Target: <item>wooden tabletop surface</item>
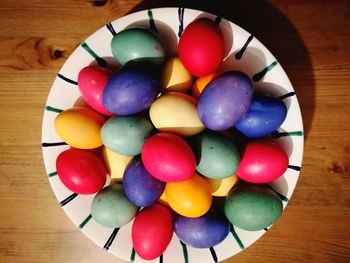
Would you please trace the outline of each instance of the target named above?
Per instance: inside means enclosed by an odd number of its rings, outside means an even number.
[[[99,28],[113,20],[135,10],[166,6],[186,6],[215,13],[243,27],[266,45],[284,67],[295,88],[301,107],[305,130],[305,150],[301,175],[295,191],[283,215],[268,233],[247,249],[224,262],[350,262],[350,88],[350,1],[283,0],[263,1],[175,1],[161,0],[157,1],[125,0],[94,1],[84,0],[1,0],[0,5],[0,223],[0,263],[7,263],[72,263],[123,262],[95,245],[72,224],[59,205],[50,187],[42,159],[41,138],[41,124],[45,102],[55,77],[62,65],[77,45]]]

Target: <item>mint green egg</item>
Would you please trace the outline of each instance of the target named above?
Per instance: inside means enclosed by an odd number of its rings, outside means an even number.
[[[194,146],[198,164],[196,170],[201,174],[207,177],[215,179],[221,179],[226,178],[233,175],[236,171],[239,164],[240,159],[240,155],[238,150],[234,143],[224,136],[218,133],[213,132],[209,131],[205,131],[198,136],[195,140]]]
[[[140,154],[143,145],[145,141],[152,133],[153,127],[151,123],[147,118],[140,116],[133,116],[125,116],[113,117],[108,120],[101,128],[101,138],[104,145],[109,149],[120,154],[130,156],[134,156]]]
[[[118,184],[113,184],[101,190],[94,198],[92,202],[91,209],[91,214],[95,221],[104,226],[111,228],[117,228],[127,224],[135,217],[138,212],[139,208],[130,202],[125,195],[123,191],[122,185]]]
[[[165,47],[163,42],[159,35],[148,29],[144,28],[130,28],[122,31],[116,34],[111,41],[111,45],[112,53],[116,60],[123,65],[128,62],[132,60],[139,59],[145,59],[154,60],[161,63],[164,61],[166,54]]]
[[[279,217],[283,211],[283,207],[281,199],[274,192],[264,185],[258,185],[248,184],[243,186],[235,188],[228,194],[224,206],[224,212],[228,220],[234,225],[242,229],[249,231],[256,231],[261,230],[273,224]]]

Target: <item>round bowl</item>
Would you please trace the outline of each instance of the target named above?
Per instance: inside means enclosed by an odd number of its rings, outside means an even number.
[[[112,57],[110,43],[114,34],[128,27],[139,26],[148,27],[159,32],[167,44],[170,55],[177,55],[177,43],[182,31],[189,23],[198,18],[205,17],[215,20],[224,33],[226,48],[226,57],[223,65],[224,69],[231,69],[243,71],[251,78],[256,90],[268,93],[283,100],[287,106],[288,110],[286,119],[278,131],[272,133],[271,138],[281,145],[289,156],[289,166],[286,172],[277,180],[269,184],[272,189],[279,195],[285,208],[295,188],[298,178],[302,161],[304,137],[301,113],[296,95],[291,83],[282,67],[268,49],[252,35],[237,25],[215,15],[192,9],[178,8],[159,8],[129,14],[114,21],[101,28],[85,40],[69,57],[59,72],[52,86],[45,108],[42,126],[42,147],[45,166],[50,184],[58,201],[71,220],[83,233],[100,247],[117,256],[128,261],[145,262],[133,251],[131,236],[131,230],[132,222],[118,229],[112,229],[104,227],[93,220],[90,213],[90,206],[94,195],[79,195],[72,192],[63,185],[56,173],[56,159],[61,152],[69,148],[60,138],[54,130],[54,120],[58,113],[81,103],[80,94],[77,84],[77,77],[80,69],[90,64],[97,63],[102,66],[119,67]],[[169,246],[160,259],[156,259],[151,262],[200,262],[204,263],[223,260],[236,254],[248,247],[269,230],[247,231],[234,227],[224,241],[211,249],[196,249],[185,245],[174,235]]]

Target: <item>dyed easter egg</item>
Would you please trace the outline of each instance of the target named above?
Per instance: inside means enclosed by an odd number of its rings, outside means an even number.
[[[200,95],[209,82],[211,81],[218,76],[218,73],[216,72],[209,75],[205,76],[204,76],[197,78],[193,85],[192,90],[192,96],[197,99],[201,96]]]
[[[56,160],[56,168],[58,176],[64,185],[70,190],[75,193],[80,194],[93,194],[99,191],[104,186],[106,179],[106,170],[101,160],[97,156],[90,152],[78,149],[69,149],[64,151],[60,154]]]
[[[261,230],[269,226],[275,222],[281,214],[283,210],[282,202],[276,194],[266,186],[262,185],[255,185],[250,184],[235,188],[228,195],[224,205],[225,214],[228,220],[234,225],[242,229],[250,231],[256,231]]]
[[[158,62],[163,62],[166,54],[165,47],[162,40],[159,35],[148,29],[144,28],[128,28],[117,33],[112,39],[111,44],[112,53],[116,60],[123,65],[128,62],[132,60],[144,58],[151,59]]]
[[[153,124],[159,131],[166,132],[171,132],[177,134],[181,136],[190,136],[195,135],[199,133],[205,129],[204,125],[203,125],[198,116],[196,107],[197,103],[191,96],[178,92],[170,92],[158,98],[152,105],[150,109],[150,117]]]
[[[165,183],[161,181],[150,175],[144,167],[140,157],[135,157],[129,164],[126,169],[124,175],[123,179],[123,183],[124,191],[129,200],[134,204],[141,207],[145,207],[150,205],[154,203],[159,199],[163,192],[165,187]]]
[[[232,142],[226,137],[220,134],[209,131],[205,131],[198,136],[193,144],[198,163],[196,169],[199,173],[207,177],[216,179],[220,179],[228,177],[235,173],[237,169],[240,159],[240,155],[237,148],[233,142]]]
[[[118,184],[113,184],[107,187],[106,187],[99,192],[94,198],[91,205],[91,214],[95,221],[100,224],[106,227],[113,228],[117,228],[127,224],[135,217],[138,212],[139,208],[130,202],[124,194],[122,185]]]
[[[84,149],[91,149],[96,148],[102,145],[102,141],[100,136],[100,132],[101,128],[106,119],[91,109],[84,107],[76,107],[74,108],[68,109],[58,114],[54,122],[55,129],[57,133],[66,143],[75,148]]]
[[[267,136],[281,126],[286,117],[287,112],[287,108],[281,100],[271,97],[259,94],[256,94],[253,99],[251,104],[246,114],[235,126],[238,130],[246,136],[250,138],[255,138]]]
[[[213,196],[221,197],[226,196],[229,192],[239,181],[238,177],[234,175],[231,176],[223,179],[213,179],[209,178],[207,179],[211,185],[212,193]]]
[[[235,71],[230,71],[219,76],[210,82],[203,91],[199,98],[198,105],[198,110],[199,116],[203,124],[208,128],[212,130],[225,130],[234,126],[244,115],[247,112],[251,102],[253,93],[253,87],[249,77],[243,73]]]
[[[154,205],[142,209],[136,217],[133,223],[132,228],[132,239],[133,247],[138,255],[142,258],[146,260],[151,260],[156,258],[163,254],[170,242],[172,238],[173,232],[173,226],[172,217],[171,213],[168,208],[160,204],[152,204]]]
[[[107,115],[113,115],[105,109],[102,103],[102,94],[106,84],[109,78],[111,73],[109,71],[98,66],[88,66],[79,71],[78,77],[78,86],[84,100],[90,107],[102,114]]]
[[[205,214],[209,209],[212,203],[212,198],[211,189],[209,184],[206,180],[196,173],[192,177],[186,180],[179,182],[169,182],[166,184],[165,191],[167,201],[171,208],[176,212],[181,215],[192,218],[201,216]]]
[[[205,18],[201,18],[194,21],[187,26],[181,36],[178,44],[179,56],[183,64],[192,75],[199,76],[203,76],[211,74],[217,70],[223,61],[225,51],[224,38],[219,26],[213,21]]]
[[[271,141],[265,140],[257,140],[248,143],[243,153],[242,158],[237,171],[236,174],[238,177],[248,182],[255,183],[268,183],[274,181],[284,173],[288,167],[289,160],[287,155],[281,147],[277,144]]]
[[[186,92],[191,88],[192,84],[193,81],[192,76],[183,65],[181,61],[178,57],[173,57],[168,59],[164,66],[161,77],[161,87],[164,92],[175,91],[182,92]]]
[[[111,118],[102,126],[101,133],[101,137],[103,142],[105,146],[111,150],[120,154],[130,156],[134,156],[140,154],[143,145],[146,139],[152,134],[153,126],[147,118],[140,116],[120,116]]]
[[[149,107],[157,97],[160,90],[157,71],[152,64],[148,63],[135,62],[126,65],[120,70],[110,77],[105,87],[102,98],[102,102],[107,111],[117,115],[130,115],[141,112]]]
[[[108,173],[112,179],[122,179],[125,169],[130,161],[132,160],[133,156],[128,156],[117,153],[110,150],[106,147],[104,145],[102,152],[103,159]]]
[[[143,146],[141,156],[142,154],[142,160],[145,167],[150,174],[161,181],[170,182],[176,182],[185,180],[193,176],[196,165],[196,158],[191,148],[186,141],[179,136],[171,133],[163,133],[163,132],[154,135],[147,139]]]
[[[182,216],[177,216],[174,226],[174,230],[177,236],[181,241],[190,246],[196,248],[209,248],[214,246],[218,244],[226,238],[229,233],[229,223],[223,215],[210,211],[202,216],[195,218],[190,218]]]

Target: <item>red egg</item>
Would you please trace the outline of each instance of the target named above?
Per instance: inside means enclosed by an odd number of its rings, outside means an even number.
[[[83,98],[88,105],[95,110],[105,115],[113,115],[106,110],[102,103],[102,95],[107,82],[109,78],[111,73],[109,71],[98,66],[88,66],[82,69],[81,69],[78,75],[78,86]]]
[[[238,177],[248,182],[262,184],[271,182],[275,180],[279,177],[285,172],[288,167],[289,160],[287,155],[280,146],[273,142],[265,140],[256,140],[258,141],[253,141],[247,144],[237,171],[236,174]]]
[[[56,161],[56,167],[58,175],[63,184],[70,190],[76,193],[81,194],[91,194],[96,193],[101,190],[105,183],[106,179],[106,170],[103,163],[97,156],[90,152],[78,149],[68,149],[59,155]]]
[[[196,166],[196,158],[191,148],[187,142],[179,136],[171,133],[162,132],[154,135],[147,139],[143,146],[141,155],[143,163],[146,169],[151,175],[160,180],[166,182],[176,182],[185,180],[193,176]]]
[[[143,209],[136,217],[133,223],[132,228],[132,242],[136,253],[142,258],[146,260],[151,260],[156,258],[163,254],[170,242],[172,238],[173,232],[173,225],[171,212],[164,206],[160,204],[155,204]]]
[[[202,18],[190,23],[185,29],[180,38],[178,47],[180,59],[185,67],[192,75],[199,76],[205,76],[213,73],[218,69],[222,62],[224,57],[225,49],[223,33],[221,31],[218,25],[210,19]]]

